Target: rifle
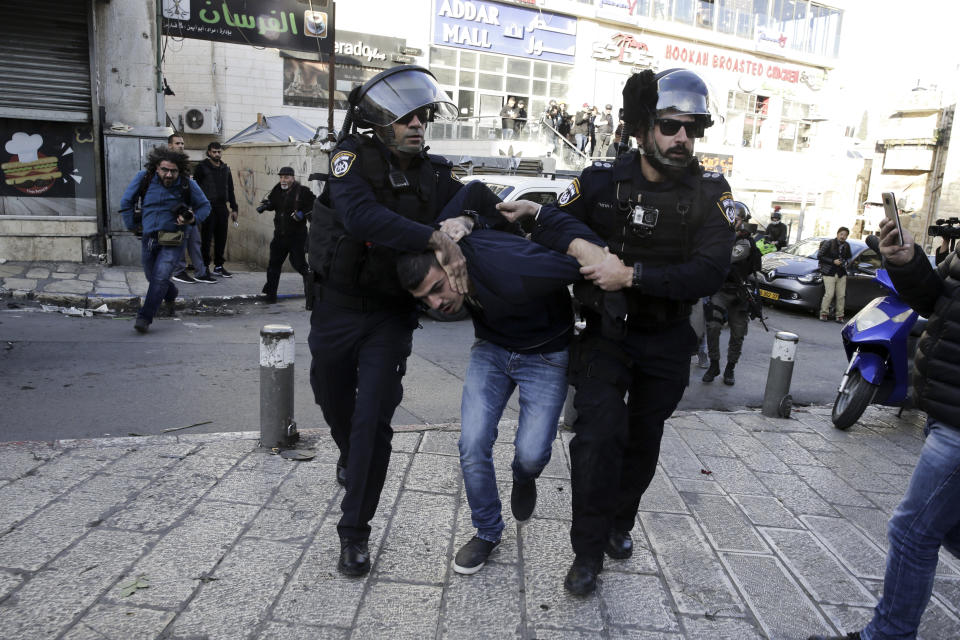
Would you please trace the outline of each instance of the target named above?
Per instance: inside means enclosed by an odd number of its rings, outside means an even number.
[[[739,278],[737,293],[739,298],[746,303],[749,319],[758,319],[766,332],[770,332],[765,322],[763,316],[763,307],[761,302],[755,291],[755,286],[752,288],[743,278]]]

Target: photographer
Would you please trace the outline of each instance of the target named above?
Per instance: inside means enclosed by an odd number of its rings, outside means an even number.
[[[875,608],[873,618],[863,630],[841,637],[874,640],[885,638],[915,638],[933,588],[941,546],[956,557],[960,557],[960,447],[960,364],[956,355],[960,350],[960,306],[957,302],[960,291],[960,254],[952,251],[936,269],[932,268],[926,255],[917,250],[912,235],[904,228],[902,246],[895,221],[883,220],[880,232],[880,251],[884,258],[884,264],[900,296],[918,313],[930,319],[918,342],[913,371],[914,399],[917,407],[929,414],[924,433],[926,438],[905,494],[888,524],[889,550],[881,599]],[[948,228],[939,226],[940,233],[949,234]],[[823,640],[824,636],[811,636],[811,640]]]
[[[149,286],[142,306],[138,313],[134,327],[139,333],[146,333],[162,301],[172,305],[179,292],[170,280],[183,249],[185,225],[204,221],[210,211],[210,204],[197,184],[187,177],[188,156],[173,149],[156,147],[149,153],[145,170],[138,172],[125,191],[121,201],[120,212],[127,230],[136,231],[139,225],[135,219],[135,208],[142,200],[142,264]]]
[[[313,308],[313,293],[312,280],[306,258],[306,244],[308,236],[307,218],[313,207],[315,196],[309,188],[298,183],[295,178],[295,173],[292,167],[283,167],[278,171],[279,181],[256,209],[259,214],[265,211],[274,211],[274,235],[271,241],[266,283],[262,290],[266,297],[266,303],[275,303],[283,262],[289,256],[290,265],[303,277],[307,311]]]

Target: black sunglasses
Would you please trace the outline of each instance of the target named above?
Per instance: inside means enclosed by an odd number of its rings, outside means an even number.
[[[396,120],[396,123],[403,125],[408,125],[412,120],[415,115],[420,122],[420,123],[424,124],[432,120],[432,110],[428,107],[422,107],[404,115]]]
[[[705,130],[704,124],[698,120],[687,122],[674,119],[663,118],[655,120],[662,134],[668,136],[676,135],[682,127],[689,138],[700,138],[704,136]]]

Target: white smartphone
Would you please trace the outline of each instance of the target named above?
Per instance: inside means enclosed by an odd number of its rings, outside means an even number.
[[[895,222],[898,233],[898,243],[901,247],[903,244],[903,235],[898,208],[896,202],[895,196],[893,192],[882,192],[882,200],[886,217]]]

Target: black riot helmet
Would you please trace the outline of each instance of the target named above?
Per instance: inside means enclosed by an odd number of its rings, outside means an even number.
[[[391,125],[403,116],[423,107],[429,107],[429,120],[439,117],[446,119],[455,119],[457,115],[457,108],[443,89],[441,89],[432,73],[425,68],[415,65],[400,65],[379,73],[361,86],[353,90],[349,96],[350,112],[353,121],[357,126],[365,128],[370,127]]]
[[[735,215],[740,218],[746,223],[750,221],[752,216],[749,207],[740,201],[734,201],[733,205],[735,210]]]
[[[709,109],[709,93],[706,83],[694,72],[685,69],[673,68],[655,74],[650,70],[635,74],[628,80],[623,89],[624,109],[623,120],[633,126],[651,127],[657,117],[664,115],[692,115],[703,121],[704,128],[712,126],[713,122]]]

